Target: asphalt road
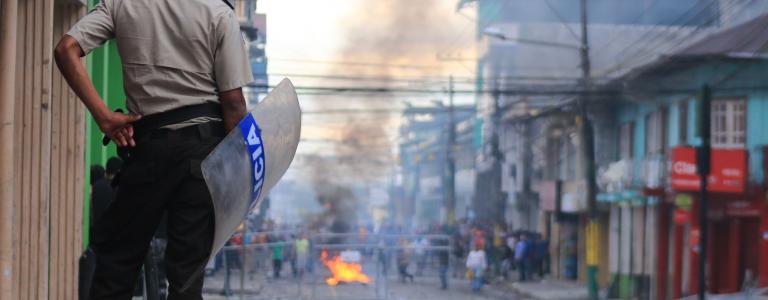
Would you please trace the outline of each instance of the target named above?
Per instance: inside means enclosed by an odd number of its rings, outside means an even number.
[[[487,285],[478,293],[472,293],[468,280],[461,278],[450,278],[448,290],[440,290],[439,280],[436,273],[426,273],[422,276],[416,277],[413,283],[401,283],[395,275],[391,274],[384,279],[383,275],[372,276],[373,282],[367,285],[359,284],[344,284],[337,286],[328,286],[323,282],[325,274],[322,269],[317,276],[308,274],[301,280],[290,277],[286,278],[275,279],[258,271],[252,278],[248,273],[242,280],[244,289],[242,299],[323,299],[344,300],[382,299],[403,300],[426,300],[430,299],[447,300],[526,299],[520,296],[500,287],[502,285]],[[222,296],[225,279],[224,271],[214,276],[206,278],[205,289],[205,300],[232,299],[241,299],[239,292],[241,279],[238,270],[233,270],[230,275],[230,286],[234,294],[229,297]],[[290,275],[288,271],[283,274]]]

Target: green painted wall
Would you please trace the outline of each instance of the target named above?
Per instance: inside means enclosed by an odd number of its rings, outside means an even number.
[[[102,47],[94,50],[87,56],[86,61],[88,71],[99,94],[110,109],[124,108],[125,99],[121,63],[114,40],[108,42]],[[97,164],[104,166],[108,158],[116,155],[116,150],[114,144],[104,147],[101,142],[102,134],[92,116],[87,112],[85,151],[86,171],[84,208],[83,217],[83,239],[84,247],[89,244],[90,226],[90,197],[91,193],[90,180],[90,166]],[[95,0],[89,0],[89,9],[99,2]]]

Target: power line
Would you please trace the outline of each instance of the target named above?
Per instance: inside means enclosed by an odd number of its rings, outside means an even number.
[[[547,95],[572,95],[577,96],[589,94],[591,96],[612,96],[621,93],[668,94],[676,94],[689,92],[694,90],[686,88],[648,88],[642,91],[627,91],[621,88],[606,88],[595,91],[584,89],[583,87],[572,85],[547,85],[541,84],[537,85],[530,84],[517,86],[511,85],[501,89],[454,90],[455,94],[468,94],[475,95],[477,94],[529,96],[536,95],[546,96]],[[357,92],[370,93],[397,94],[401,93],[420,94],[446,94],[446,90],[393,87],[337,86],[297,86],[296,89],[300,91],[317,91],[339,93]],[[249,85],[249,87],[264,89],[273,88],[276,86],[270,85]]]
[[[624,56],[628,58],[624,60],[612,67],[604,71],[603,75],[608,75],[620,70],[631,63],[640,62],[648,57],[658,53],[664,53],[677,47],[683,43],[686,39],[680,39],[680,41],[672,46],[658,52],[658,49],[663,45],[658,42],[665,38],[677,33],[684,28],[690,27],[698,18],[711,9],[714,4],[719,3],[717,0],[710,0],[709,4],[703,6],[701,10],[692,15],[687,13],[692,11],[699,6],[695,6],[682,14],[674,23],[681,21],[686,17],[691,16],[688,20],[681,25],[671,29],[670,31],[668,26],[666,32],[658,32],[654,35],[650,30],[644,33],[641,37],[617,53],[632,52]],[[628,51],[641,42],[645,44],[647,49],[653,49],[657,50],[643,53],[643,47],[637,47],[635,51]],[[687,34],[692,35],[704,29],[706,27],[698,26]],[[709,24],[719,18],[719,13],[712,18],[707,19],[705,24]],[[642,40],[646,37],[649,37],[644,41]],[[734,5],[735,1],[730,4]]]
[[[317,60],[306,59],[286,58],[282,58],[268,57],[269,62],[276,61],[287,62],[319,64],[334,65],[356,66],[365,67],[380,67],[391,68],[414,69],[440,69],[441,67],[437,66],[425,65],[403,64],[395,64],[377,63],[365,62],[343,61]]]
[[[549,1],[550,0],[544,0],[544,2],[547,7],[566,28],[574,38],[578,41],[581,37],[578,35],[576,33],[570,26],[563,17],[557,10]]]
[[[617,29],[617,32],[605,43],[599,47],[595,48],[595,51],[592,51],[591,55],[598,56],[596,55],[602,51],[600,50],[604,50],[607,49],[609,45],[616,41],[619,36],[621,36],[620,31],[619,33]],[[636,24],[640,22],[646,13],[647,14],[659,1],[657,0],[653,0],[653,2],[649,5],[642,11],[640,13],[634,20],[631,24]]]
[[[307,114],[311,115],[318,114],[438,114],[449,113],[450,111],[446,108],[438,110],[432,110],[428,107],[429,111],[419,112],[409,112],[407,108],[402,109],[332,109],[313,111],[305,111],[301,114]],[[475,112],[475,108],[468,108],[456,107],[453,111],[463,112]]]
[[[670,51],[682,45],[687,39],[681,39],[673,45],[668,47],[665,50],[659,51],[663,53]],[[737,1],[732,1],[729,6],[725,7],[721,7],[720,10],[727,10],[733,8],[737,3]],[[650,52],[634,59],[636,61],[639,59],[643,59],[653,54],[653,52]],[[740,13],[749,6],[753,0],[747,0],[749,1],[742,6]],[[698,27],[688,34],[693,34],[700,31],[705,27]],[[714,19],[709,19],[707,23],[717,21]],[[720,17],[719,12],[716,18]],[[656,44],[660,46],[660,44]]]
[[[415,82],[438,83],[447,85],[448,81],[440,76],[409,77],[403,76],[372,76],[350,75],[336,75],[318,74],[296,73],[279,72],[275,73],[258,73],[253,75],[258,76],[273,76],[282,77],[311,78],[335,80],[366,81],[379,81],[400,82],[411,83]],[[580,79],[575,76],[532,76],[509,75],[505,76],[500,76],[484,77],[483,80],[520,80],[543,81],[574,81]],[[454,83],[475,84],[478,79],[477,77],[462,76],[456,76]]]

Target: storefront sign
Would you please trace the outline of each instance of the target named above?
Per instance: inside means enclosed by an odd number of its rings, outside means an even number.
[[[726,203],[725,212],[726,216],[741,217],[757,217],[761,216],[761,208],[758,202],[752,201],[735,201]]]
[[[711,154],[711,174],[708,178],[708,191],[715,192],[744,193],[746,184],[748,168],[747,167],[747,152],[744,150],[722,149],[712,149]],[[680,147],[672,149],[671,182],[672,190],[685,191],[698,191],[700,184],[699,176],[697,175],[696,160],[696,149],[691,147]]]
[[[696,253],[699,253],[700,247],[699,248],[700,238],[700,230],[697,228],[693,228],[690,230],[689,237],[689,247],[691,247],[692,251]]]
[[[566,213],[577,213],[586,210],[585,186],[583,181],[568,181],[566,182],[562,182],[561,187],[561,212]]]
[[[559,195],[558,189],[559,181],[543,181],[539,183],[539,194],[540,206],[541,210],[546,211],[555,211],[557,208],[557,202]]]
[[[674,212],[673,218],[675,223],[678,224],[687,224],[691,222],[691,212],[686,210],[678,209],[677,208]]]
[[[675,198],[675,204],[677,208],[684,210],[690,211],[692,207],[693,203],[693,199],[691,195],[685,194],[677,194]]]

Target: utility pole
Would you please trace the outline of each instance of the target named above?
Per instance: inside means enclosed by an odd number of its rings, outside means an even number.
[[[490,209],[490,213],[494,227],[501,226],[506,227],[504,218],[506,210],[506,198],[501,189],[502,174],[501,170],[502,168],[503,154],[500,148],[501,120],[501,114],[500,93],[498,84],[495,84],[493,95],[493,112],[492,116],[493,128],[493,134],[491,140],[493,162],[491,170],[492,177],[491,192],[491,197],[492,204]]]
[[[475,196],[473,200],[473,207],[478,221],[490,226],[494,228],[498,226],[504,226],[504,218],[506,206],[504,193],[501,190],[501,163],[503,155],[500,149],[500,143],[499,138],[501,123],[501,112],[499,83],[495,81],[492,91],[492,111],[490,117],[488,149],[485,147],[481,150],[484,156],[484,161],[490,161],[490,166],[484,167],[482,171],[477,171],[475,183]],[[485,158],[486,155],[491,158]]]
[[[589,210],[588,215],[589,219],[586,232],[587,248],[586,258],[587,266],[587,280],[590,299],[598,300],[598,263],[600,255],[598,251],[599,237],[599,225],[596,198],[596,178],[594,144],[594,130],[590,119],[588,115],[588,104],[592,87],[591,80],[591,65],[589,55],[588,25],[587,0],[580,0],[581,30],[581,45],[580,49],[582,77],[582,85],[584,92],[578,101],[580,114],[583,158],[584,158],[585,194]]]
[[[711,105],[711,91],[709,86],[705,85],[702,87],[701,100],[699,107],[699,129],[702,143],[697,152],[697,172],[700,178],[700,199],[698,216],[699,232],[700,237],[698,247],[699,251],[698,288],[698,300],[706,300],[706,275],[707,243],[708,227],[706,222],[708,209],[707,191],[708,177],[710,173],[710,159],[711,119],[710,115]]]
[[[456,166],[455,158],[456,136],[456,124],[454,104],[454,80],[452,74],[449,78],[449,87],[448,91],[449,95],[448,128],[446,152],[446,165],[444,178],[445,199],[444,203],[445,207],[447,225],[455,225],[456,221],[456,215],[455,211],[456,203],[455,178]]]

